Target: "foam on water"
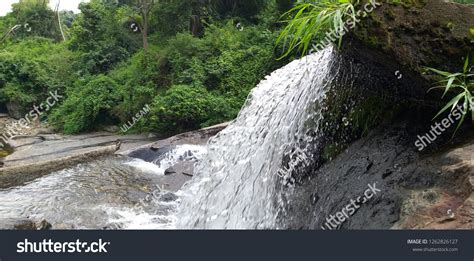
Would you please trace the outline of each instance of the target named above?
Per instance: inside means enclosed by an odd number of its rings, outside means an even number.
[[[178,145],[172,150],[159,157],[152,162],[147,162],[143,160],[135,158],[125,163],[125,164],[137,169],[142,172],[154,174],[159,175],[164,175],[165,170],[179,162],[184,161],[196,161],[202,158],[207,152],[206,147],[198,145],[182,144],[184,145]]]

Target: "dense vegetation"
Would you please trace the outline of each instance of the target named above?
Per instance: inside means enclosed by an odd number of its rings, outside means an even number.
[[[27,0],[13,5],[13,11],[0,19],[0,109],[5,111],[7,106],[16,113],[19,117],[47,98],[48,92],[57,90],[65,98],[49,112],[42,115],[42,120],[47,121],[57,129],[66,133],[76,133],[100,129],[103,125],[120,125],[128,121],[148,103],[152,111],[132,129],[135,131],[153,131],[162,134],[169,134],[202,127],[233,119],[237,114],[251,89],[268,73],[287,62],[276,60],[275,42],[280,30],[278,20],[281,14],[292,7],[292,0],[262,0],[246,1],[232,0],[194,1],[174,0],[165,1],[141,0],[94,0],[80,5],[81,13],[57,12],[50,9],[45,0]]]
[[[293,56],[306,53],[316,44],[320,43],[328,31],[335,30],[337,37],[332,40],[340,45],[343,33],[344,21],[355,16],[355,8],[361,1],[339,0],[247,0],[94,0],[80,5],[80,14],[52,11],[45,0],[23,0],[12,7],[12,12],[0,18],[0,108],[4,112],[7,108],[16,118],[31,110],[34,105],[44,102],[50,91],[57,91],[64,97],[60,104],[41,116],[41,120],[47,121],[58,130],[69,134],[96,130],[106,125],[121,125],[129,121],[146,105],[150,105],[150,113],[134,127],[132,131],[150,131],[165,135],[203,127],[235,118],[250,91],[266,74],[288,62]],[[386,0],[392,4],[408,4],[414,1],[398,1]],[[464,3],[473,0],[457,0]]]

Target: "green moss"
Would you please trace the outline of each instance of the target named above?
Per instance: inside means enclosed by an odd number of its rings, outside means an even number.
[[[358,38],[359,39],[364,43],[371,47],[383,47],[383,45],[381,41],[374,35],[369,33],[368,29],[364,27],[360,27],[355,33]]]
[[[346,88],[341,88],[337,95],[330,95],[326,105],[328,109],[322,113],[326,116],[322,124],[322,131],[330,138],[327,142],[321,154],[322,160],[326,161],[334,159],[340,153],[353,141],[368,134],[369,131],[382,124],[393,122],[394,118],[398,115],[403,108],[408,108],[406,104],[398,103],[396,105],[392,98],[384,95],[373,95],[367,96],[356,93]],[[352,104],[350,103],[356,99],[355,103],[348,107],[347,104]]]
[[[372,96],[367,99],[362,103],[358,106],[353,109],[349,115],[349,119],[352,124],[352,131],[354,135],[359,135],[363,136],[367,135],[370,130],[381,123],[390,122],[398,112],[398,108],[390,106],[387,98],[383,97],[376,96]]]
[[[330,161],[333,159],[343,151],[347,146],[339,144],[331,144],[327,146],[326,146],[323,151],[322,158],[326,161]]]

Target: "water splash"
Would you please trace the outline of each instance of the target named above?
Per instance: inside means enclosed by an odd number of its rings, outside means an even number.
[[[157,158],[152,162],[148,162],[141,159],[135,158],[125,163],[125,164],[135,168],[143,172],[148,173],[159,175],[164,175],[166,169],[180,162],[186,161],[190,161],[195,162],[202,158],[207,152],[206,147],[198,145],[183,144],[185,145],[178,145],[173,149]]]
[[[308,148],[308,129],[317,132],[321,118],[320,106],[325,94],[329,73],[334,57],[332,48],[329,47],[322,51],[293,62],[274,72],[258,85],[250,94],[243,108],[234,122],[209,141],[207,155],[197,164],[194,178],[180,193],[182,200],[178,215],[178,228],[200,228],[213,229],[232,228],[236,229],[247,228],[278,228],[277,217],[281,207],[287,182],[278,174],[283,158],[296,149],[305,152]]]

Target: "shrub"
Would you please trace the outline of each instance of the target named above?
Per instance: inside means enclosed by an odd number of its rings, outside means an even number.
[[[30,38],[8,46],[0,54],[0,102],[4,103],[9,102],[14,102],[18,104],[25,110],[29,110],[33,103],[41,103],[48,95],[49,91],[57,90],[61,93],[64,93],[65,86],[69,85],[74,81],[75,77],[71,67],[72,55],[62,44],[54,44],[52,40],[41,38]]]
[[[127,122],[138,111],[146,104],[151,103],[153,99],[157,94],[159,88],[167,88],[168,83],[165,65],[167,60],[157,51],[153,48],[148,51],[146,61],[143,51],[137,53],[130,59],[116,67],[109,75],[118,85],[117,93],[121,98],[120,104],[114,109],[113,114],[123,122]]]
[[[176,133],[199,128],[222,122],[231,119],[234,115],[234,113],[224,98],[213,95],[203,88],[184,85],[175,85],[165,92],[163,96],[157,96],[154,101],[151,107],[151,115],[149,118],[149,122],[154,129],[166,134]]]
[[[185,84],[200,87],[204,87],[226,96],[233,95],[238,95],[242,105],[248,93],[263,77],[282,64],[276,61],[273,51],[275,34],[267,30],[254,26],[245,26],[241,32],[235,27],[232,20],[221,27],[211,26],[207,29],[203,38],[194,38],[189,34],[179,34],[168,42],[170,49],[168,55],[173,77],[173,84]]]
[[[62,105],[51,114],[50,119],[51,123],[57,128],[61,129],[68,134],[73,134],[81,132],[94,130],[94,127],[105,124],[117,122],[117,119],[112,116],[111,111],[119,102],[116,92],[118,86],[116,82],[104,75],[100,75],[81,80],[76,82],[75,88],[70,91],[67,98]]]

